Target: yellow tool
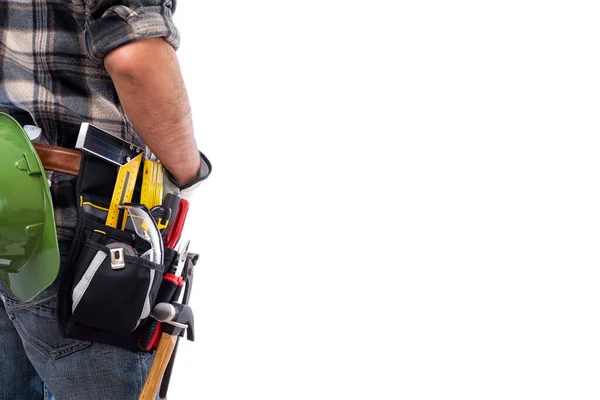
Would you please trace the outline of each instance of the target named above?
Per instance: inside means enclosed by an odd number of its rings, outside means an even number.
[[[155,162],[154,166],[151,184],[151,193],[152,204],[150,208],[154,207],[157,203],[157,197],[156,188],[158,177],[158,164],[156,163]]]
[[[161,163],[159,162],[158,182],[157,191],[157,195],[158,197],[156,206],[157,205],[162,205],[163,201],[163,189],[164,171]]]
[[[153,161],[149,160],[144,160],[144,167],[142,181],[141,195],[140,199],[140,203],[145,205],[150,208],[151,201],[150,198],[150,179],[153,166]]]
[[[143,155],[140,154],[123,166],[119,168],[118,174],[107,216],[106,225],[116,228],[118,223],[119,214],[119,210],[118,206],[127,203],[131,202],[137,178]]]
[[[146,206],[149,209],[162,204],[163,186],[163,168],[161,162],[150,160],[146,160],[144,163],[144,168],[141,192],[140,202]]]
[[[163,176],[164,176],[162,164],[158,161],[156,164],[156,175],[154,191],[154,196],[155,200],[153,206],[157,206],[162,204],[163,190]]]

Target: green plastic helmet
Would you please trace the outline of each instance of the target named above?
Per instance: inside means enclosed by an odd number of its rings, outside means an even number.
[[[29,138],[17,121],[4,113],[0,113],[0,277],[16,299],[27,302],[48,287],[56,278],[60,264],[60,260],[52,202],[48,182],[41,162]]]

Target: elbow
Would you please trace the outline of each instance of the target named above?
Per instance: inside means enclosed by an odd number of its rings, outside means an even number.
[[[130,48],[132,44],[126,44],[112,51],[105,56],[104,61],[104,65],[109,75],[114,76],[128,75],[137,69],[138,60],[136,58],[134,49]]]
[[[105,68],[111,77],[135,79],[148,73],[149,71],[156,63],[157,49],[163,49],[172,50],[171,46],[162,38],[153,38],[144,40],[136,41],[121,46],[107,54],[104,60],[104,64]]]

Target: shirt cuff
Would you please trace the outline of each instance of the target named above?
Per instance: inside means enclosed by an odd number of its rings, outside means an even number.
[[[171,2],[157,1],[149,1],[145,3],[158,3],[159,5],[132,8],[122,5],[113,6],[107,9],[100,18],[90,21],[84,34],[86,50],[89,56],[93,59],[101,62],[108,53],[125,44],[139,40],[162,37],[177,50],[180,40],[179,33],[172,20],[172,7]]]
[[[181,197],[185,198],[189,198],[192,192],[196,190],[202,182],[208,178],[212,171],[212,165],[207,157],[200,151],[201,161],[201,165],[200,172],[198,178],[191,182],[185,185],[179,185],[175,179],[174,179],[169,171],[165,169],[168,180],[170,184],[180,192]]]

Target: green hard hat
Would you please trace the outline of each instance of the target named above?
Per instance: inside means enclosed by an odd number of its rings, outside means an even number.
[[[60,264],[60,259],[51,196],[46,175],[39,157],[27,135],[17,121],[4,113],[0,113],[0,277],[16,299],[27,302],[48,287],[56,278]]]

